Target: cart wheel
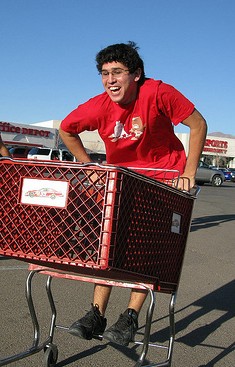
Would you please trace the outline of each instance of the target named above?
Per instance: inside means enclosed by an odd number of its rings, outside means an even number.
[[[56,364],[58,356],[58,349],[56,345],[49,343],[44,349],[44,353],[45,353],[44,357],[45,361],[45,367],[54,367]]]

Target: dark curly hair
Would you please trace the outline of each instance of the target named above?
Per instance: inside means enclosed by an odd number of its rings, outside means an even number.
[[[139,85],[143,83],[145,79],[144,66],[143,60],[141,59],[137,50],[139,49],[135,42],[130,41],[126,44],[122,43],[118,44],[114,44],[107,47],[98,52],[96,56],[96,66],[100,74],[103,64],[115,61],[116,62],[120,62],[127,67],[130,73],[134,73],[139,67],[142,70],[141,77],[139,81]]]

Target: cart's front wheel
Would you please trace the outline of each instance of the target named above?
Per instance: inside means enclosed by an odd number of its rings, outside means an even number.
[[[49,343],[44,349],[44,351],[45,367],[54,367],[56,364],[58,356],[58,349],[56,345]]]

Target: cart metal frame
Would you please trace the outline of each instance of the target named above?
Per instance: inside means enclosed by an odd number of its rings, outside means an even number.
[[[9,356],[0,360],[0,366],[4,366],[16,361],[23,359],[39,352],[44,351],[44,363],[45,367],[52,367],[56,366],[58,355],[58,349],[56,344],[54,344],[53,340],[56,329],[61,329],[65,330],[69,328],[67,327],[56,324],[57,311],[52,292],[51,286],[53,277],[60,278],[69,279],[99,284],[106,284],[113,286],[126,288],[145,289],[148,291],[149,299],[149,304],[147,308],[143,340],[141,341],[135,341],[134,343],[142,346],[142,348],[137,361],[133,367],[170,367],[172,362],[174,339],[175,341],[175,308],[177,292],[173,292],[170,296],[169,309],[169,338],[168,345],[150,343],[150,338],[152,318],[156,302],[156,293],[154,290],[155,284],[134,283],[126,282],[122,280],[116,281],[92,277],[83,276],[61,272],[57,272],[56,270],[31,264],[29,267],[29,273],[26,280],[25,293],[32,322],[33,328],[33,336],[32,347],[14,355]],[[40,327],[36,313],[32,294],[33,280],[36,274],[43,274],[47,276],[46,287],[45,286],[51,313],[51,318],[48,336],[44,341],[41,341],[40,332]],[[152,347],[166,349],[167,352],[165,361],[146,365],[144,363],[149,347]],[[102,334],[97,338],[102,341]]]

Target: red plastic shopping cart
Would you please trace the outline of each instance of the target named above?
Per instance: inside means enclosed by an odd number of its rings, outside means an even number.
[[[34,341],[31,348],[19,354],[0,359],[0,367],[41,350],[45,352],[46,365],[51,367],[56,364],[58,351],[53,339],[55,329],[60,327],[56,325],[56,311],[50,285],[53,277],[61,277],[69,279],[141,289],[145,288],[149,291],[150,301],[146,317],[146,325],[142,351],[135,367],[142,366],[148,350],[152,316],[154,308],[156,291],[170,294],[169,315],[169,341],[166,347],[167,353],[166,359],[153,366],[171,366],[174,339],[174,309],[179,282],[190,224],[194,200],[197,195],[176,189],[179,176],[178,171],[160,170],[153,170],[156,180],[134,170],[107,165],[67,163],[4,159],[0,159],[0,189],[1,193],[0,210],[1,225],[0,236],[0,255],[16,258],[30,263],[30,272],[26,282],[26,294],[34,328]],[[39,338],[39,327],[35,312],[31,289],[32,278],[37,273],[48,274],[47,290],[52,316],[48,339],[40,343]]]

